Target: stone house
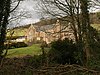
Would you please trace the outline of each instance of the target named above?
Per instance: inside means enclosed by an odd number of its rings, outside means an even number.
[[[66,29],[62,30],[62,29],[65,27],[61,25],[58,19],[55,24],[42,26],[38,27],[34,25],[31,24],[29,28],[27,30],[25,35],[27,38],[25,39],[29,42],[36,41],[42,41],[40,40],[45,41],[48,43],[50,43],[52,41],[59,39],[59,38],[62,39],[66,38],[74,40],[74,37],[73,32],[70,27],[69,25]]]
[[[37,29],[38,28],[32,25],[30,25],[30,27],[26,30],[26,34],[25,34],[27,42],[31,42],[42,41],[40,40],[48,42],[47,38],[46,37],[46,33]]]
[[[51,30],[47,30],[47,32],[51,32],[51,34],[48,35],[50,37],[51,40],[50,41],[57,40],[57,39],[64,39],[64,38],[67,38],[71,40],[72,39],[72,40],[75,40],[74,35],[73,35],[73,31],[70,26],[69,26],[65,28],[65,26],[62,25],[61,24],[59,20],[57,20],[57,22],[55,23],[54,27]],[[65,28],[65,29],[64,28]],[[63,30],[64,29],[64,30]]]
[[[33,25],[29,25],[31,26],[27,29],[25,36],[26,36],[26,40],[29,42],[30,42],[34,41],[37,36],[36,35],[36,30]]]

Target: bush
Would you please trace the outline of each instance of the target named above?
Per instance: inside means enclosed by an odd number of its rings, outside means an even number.
[[[15,48],[25,47],[29,46],[23,42],[18,42],[16,43],[15,43],[14,47],[15,45]]]
[[[8,46],[8,49],[18,48],[23,47],[27,47],[28,45],[26,43],[22,42],[12,42],[14,43],[11,43],[10,42],[9,47],[7,43],[5,46],[6,49],[7,47]]]
[[[35,56],[33,57],[28,55],[22,58],[15,58],[17,57],[11,58],[5,58],[3,61],[2,67],[0,67],[0,75],[36,75],[34,73],[35,69],[36,69],[40,68],[41,64],[41,56]]]
[[[25,63],[25,65],[34,67],[35,68],[39,68],[41,65],[41,58],[42,60],[41,55],[34,55],[34,57],[33,57],[29,55],[28,55],[23,58]]]
[[[52,60],[54,63],[63,64],[67,64],[65,63],[70,64],[75,64],[77,62],[76,55],[77,49],[76,44],[74,44],[72,40],[65,39],[63,40],[58,40],[51,43],[51,48],[49,52],[49,57],[51,62]]]

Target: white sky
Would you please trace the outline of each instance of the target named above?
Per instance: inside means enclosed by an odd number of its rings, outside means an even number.
[[[38,1],[36,0],[37,1],[33,0],[24,0],[26,1],[22,1],[18,7],[16,11],[17,11],[15,15],[16,17],[19,13],[20,15],[20,12],[23,12],[24,14],[24,11],[28,13],[28,18],[23,18],[19,19],[16,21],[12,21],[9,25],[8,27],[13,27],[21,25],[26,25],[32,23],[38,22],[41,17],[40,16],[38,12],[37,14],[37,7],[38,9],[37,4]]]
[[[22,1],[17,9],[17,14],[16,12],[15,17],[18,13],[19,15],[19,12],[23,12],[24,11],[28,13],[28,18],[23,18],[19,19],[16,21],[11,22],[8,27],[13,27],[21,25],[26,25],[32,23],[38,22],[41,17],[41,13],[39,13],[38,7],[37,3],[38,5],[39,0],[26,0]],[[92,8],[91,11],[94,11]],[[15,4],[14,3],[14,5],[15,5]],[[27,15],[26,14],[26,16],[27,16]]]
[[[28,11],[31,15],[31,18],[30,18],[23,20],[23,23],[30,23],[31,21],[31,23],[39,21],[40,18],[39,13],[38,15],[36,11],[37,5],[37,1],[31,0],[25,0],[25,1],[21,3],[19,7],[20,7],[20,9]]]

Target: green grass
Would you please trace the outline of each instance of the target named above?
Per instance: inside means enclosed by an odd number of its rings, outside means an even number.
[[[40,55],[41,53],[41,49],[39,44],[34,44],[34,45],[27,47],[20,48],[10,49],[8,51],[7,57],[22,57],[28,55],[32,55],[32,56],[36,55]]]
[[[91,26],[98,30],[99,32],[100,30],[100,24],[91,24]]]
[[[13,36],[25,36],[27,29],[28,28],[18,28],[20,29],[16,28],[18,29],[14,29],[9,32],[7,32],[7,35],[8,37],[13,30],[14,32]]]
[[[91,24],[91,26],[97,30],[100,35],[100,24]]]

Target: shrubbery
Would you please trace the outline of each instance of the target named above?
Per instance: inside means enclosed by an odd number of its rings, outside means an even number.
[[[41,56],[35,56],[33,57],[29,55],[26,56],[21,58],[15,58],[17,57],[11,58],[5,58],[3,61],[2,67],[0,67],[0,75],[36,75],[34,73],[35,69],[39,68],[41,65]]]
[[[77,55],[77,50],[78,52],[76,44],[74,44],[72,40],[65,39],[63,40],[58,40],[51,43],[51,48],[49,52],[49,57],[51,62],[62,64],[67,64],[65,63],[70,64],[76,64],[78,60],[76,59]]]
[[[7,43],[5,46],[6,49],[8,46],[8,49],[17,48],[23,47],[27,47],[28,45],[26,43],[22,42],[14,42],[8,45]]]

